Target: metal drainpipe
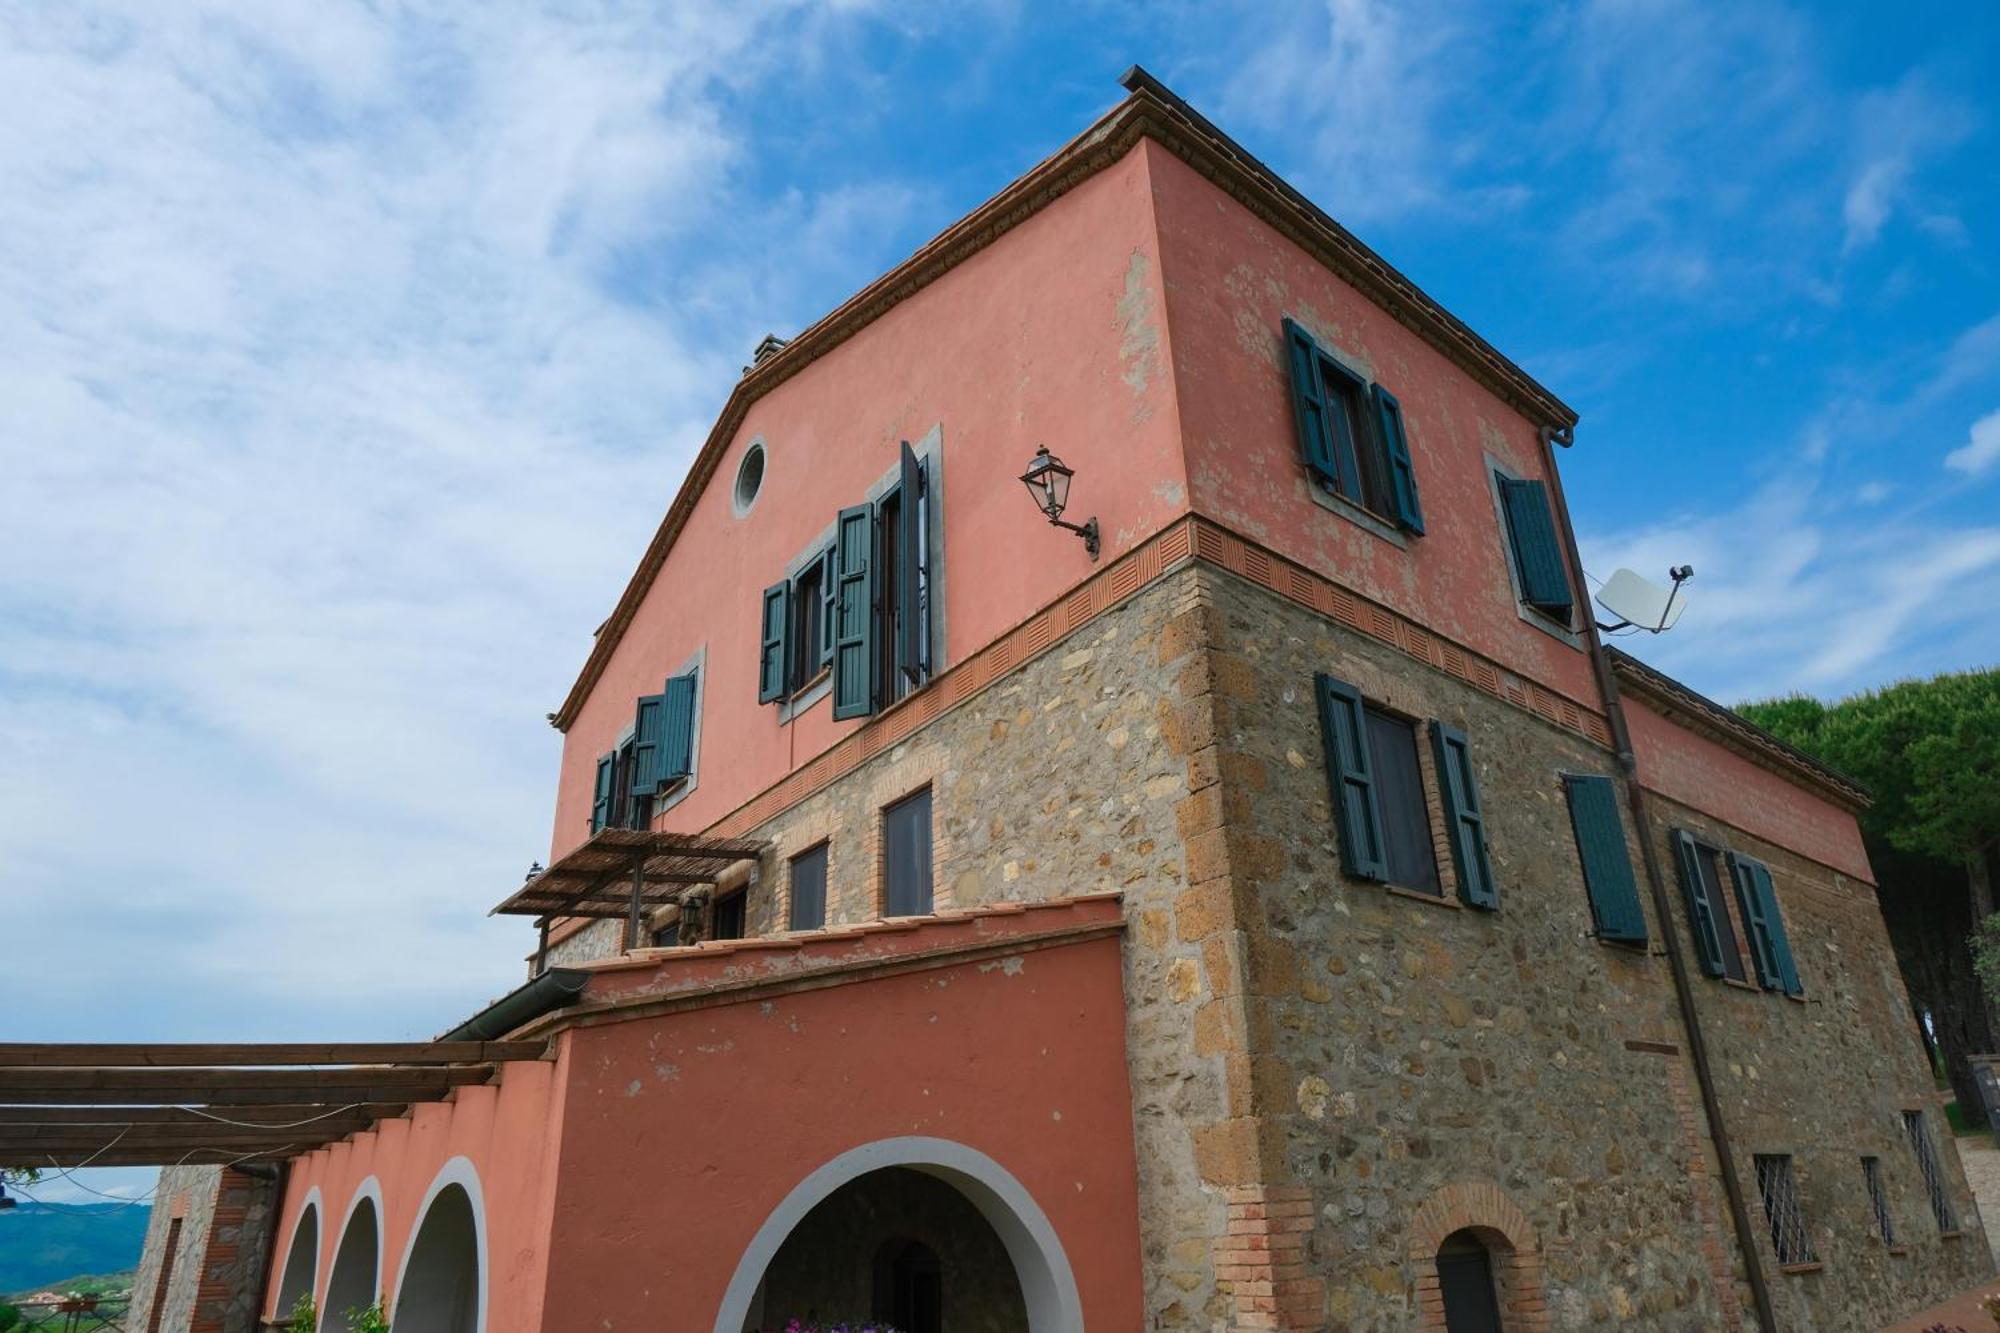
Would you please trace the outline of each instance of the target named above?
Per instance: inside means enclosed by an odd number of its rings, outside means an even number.
[[[1585,598],[1583,615],[1584,631],[1626,792],[1627,803],[1639,837],[1643,866],[1663,938],[1683,1027],[1722,1181],[1760,1328],[1766,1333],[1780,1333],[1756,1243],[1757,1234],[1741,1189],[1689,977],[1659,860],[1654,847],[1650,817],[1614,673],[1588,606],[1587,585],[1553,450],[1554,431],[1540,431],[1541,450],[1576,591]]]

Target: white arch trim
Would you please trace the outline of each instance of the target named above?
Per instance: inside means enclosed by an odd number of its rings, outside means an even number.
[[[324,1266],[323,1283],[316,1279],[317,1301],[323,1308],[327,1295],[326,1288],[330,1283],[355,1213],[364,1200],[371,1202],[374,1209],[376,1232],[375,1267],[372,1291],[379,1294],[382,1289],[383,1244],[386,1232],[386,1213],[380,1181],[372,1173],[359,1184],[347,1206],[328,1261]],[[321,1328],[325,1329],[326,1309],[320,1309]]]
[[[854,1148],[827,1162],[802,1180],[765,1220],[746,1249],[731,1278],[714,1323],[714,1333],[743,1333],[757,1290],[780,1246],[809,1211],[840,1187],[868,1173],[892,1167],[906,1167],[939,1178],[959,1190],[992,1225],[1006,1249],[1021,1285],[1031,1333],[1081,1333],[1084,1327],[1079,1293],[1070,1263],[1051,1223],[1024,1186],[994,1159],[955,1141],[914,1136],[882,1140]]]
[[[299,1230],[308,1215],[312,1215],[319,1230],[312,1257],[313,1272],[306,1285],[306,1290],[317,1298],[318,1284],[322,1262],[321,1256],[327,1239],[323,1224],[325,1212],[320,1186],[314,1185],[308,1191],[295,1217],[281,1253],[283,1257],[276,1282],[270,1289],[270,1300],[274,1308],[269,1313],[274,1322],[287,1312],[275,1309],[289,1274],[290,1255],[297,1242]]]
[[[428,1188],[406,1242],[397,1274],[397,1295],[399,1299],[415,1248],[431,1209],[440,1193],[449,1186],[456,1185],[464,1189],[470,1201],[474,1224],[475,1250],[478,1269],[475,1333],[486,1333],[489,1277],[487,1238],[483,1194],[476,1168],[468,1158],[461,1155],[452,1158],[440,1169]],[[390,1303],[392,1328],[399,1300]]]

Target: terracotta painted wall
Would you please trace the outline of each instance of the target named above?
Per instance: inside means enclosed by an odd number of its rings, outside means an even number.
[[[1077,469],[1070,518],[1099,517],[1107,562],[1181,513],[1185,491],[1171,392],[1146,157],[1135,153],[1084,183],[941,277],[755,403],[606,671],[567,734],[552,848],[557,856],[585,838],[595,760],[631,721],[633,701],[707,645],[697,790],[662,819],[661,827],[692,831],[707,826],[860,723],[833,723],[826,701],[782,727],[776,706],[756,703],[760,594],[799,553],[897,463],[898,442],[942,430],[946,662],[956,662],[1093,572],[1080,540],[1047,527],[1017,479],[1040,442]],[[735,519],[730,493],[741,456],[758,435],[767,441],[768,465],[761,495],[747,518]]]
[[[477,1171],[483,1198],[489,1268],[487,1283],[487,1333],[529,1333],[541,1329],[551,1195],[555,1178],[553,1150],[560,1134],[562,1069],[554,1062],[509,1062],[498,1085],[462,1088],[451,1103],[417,1105],[409,1116],[382,1122],[376,1129],[292,1160],[263,1307],[270,1314],[300,1212],[315,1187],[320,1194],[320,1259],[314,1290],[321,1305],[351,1200],[371,1176],[382,1190],[382,1281],[393,1306],[400,1268],[429,1185],[453,1157],[467,1157]]]
[[[1645,787],[1871,885],[1875,880],[1856,819],[1846,811],[1712,741],[1678,725],[1628,695],[1624,702],[1634,750]]]
[[[947,1138],[989,1155],[1019,1180],[1048,1215],[1073,1265],[1090,1329],[1141,1328],[1136,1171],[1126,1065],[1119,940],[1108,937],[1025,954],[665,1017],[573,1031],[565,1035],[573,1077],[563,1127],[563,1175],[555,1209],[548,1303],[552,1327],[564,1326],[556,1312],[589,1310],[591,1328],[700,1330],[710,1327],[732,1274],[759,1226],[806,1175],[851,1148],[900,1135]]]
[[[1363,593],[1581,703],[1597,701],[1584,652],[1520,620],[1483,455],[1492,454],[1515,476],[1543,477],[1536,428],[1429,344],[1171,154],[1146,144],[1156,202],[1174,368],[1193,508],[1280,553]],[[1280,327],[1289,314],[1397,394],[1404,411],[1428,531],[1402,548],[1314,502],[1300,457]]]

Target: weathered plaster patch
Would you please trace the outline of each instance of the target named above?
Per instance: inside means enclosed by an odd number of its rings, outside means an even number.
[[[1152,375],[1158,370],[1160,337],[1156,294],[1151,280],[1152,262],[1143,252],[1135,250],[1131,256],[1126,273],[1123,293],[1118,301],[1117,312],[1122,334],[1119,353],[1123,369],[1121,377],[1133,394],[1143,399],[1148,390]],[[1150,418],[1151,404],[1142,401],[1134,416],[1135,424]]]

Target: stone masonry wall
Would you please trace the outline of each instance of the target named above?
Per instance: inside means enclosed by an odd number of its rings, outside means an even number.
[[[1612,774],[1613,756],[1574,734],[1227,574],[1215,574],[1217,729],[1227,760],[1223,797],[1246,960],[1238,1001],[1247,1012],[1248,1099],[1261,1123],[1261,1158],[1219,1165],[1300,1189],[1311,1207],[1298,1289],[1307,1299],[1279,1309],[1282,1328],[1407,1329],[1440,1320],[1431,1260],[1442,1237],[1464,1225],[1481,1229],[1498,1259],[1511,1327],[1712,1329],[1728,1324],[1732,1294],[1716,1243],[1702,1130],[1673,1086],[1683,1064],[1664,958],[1595,940],[1561,780],[1564,772]],[[1440,718],[1466,733],[1476,767],[1501,907],[1492,913],[1458,907],[1426,735],[1419,746],[1445,896],[1439,899],[1342,876],[1313,685],[1321,670],[1354,684],[1368,700],[1421,722]],[[1235,1057],[1225,1024],[1196,1021],[1204,1043]]]
[[[1993,1268],[1982,1225],[1948,1129],[1872,887],[1654,795],[1655,847],[1672,878],[1671,829],[1685,827],[1706,843],[1754,857],[1768,864],[1804,990],[1802,1000],[1696,973],[1696,1000],[1747,1200],[1760,1229],[1759,1246],[1780,1324],[1799,1333],[1878,1328],[1991,1276]],[[1764,1222],[1753,1159],[1756,1154],[1791,1154],[1817,1268],[1782,1273]],[[1950,1191],[1959,1232],[1940,1236],[1900,1113],[1923,1109]],[[1879,1157],[1897,1242],[1893,1249],[1879,1239],[1863,1175],[1862,1156]],[[1671,879],[1683,947],[1693,951],[1677,879]],[[1729,898],[1740,941],[1746,937],[1734,899]],[[1745,954],[1745,974],[1757,975]]]
[[[134,1287],[134,1299],[126,1323],[130,1328],[170,1333],[248,1333],[255,1328],[270,1228],[274,1220],[274,1192],[270,1182],[221,1166],[163,1168]],[[168,1235],[176,1218],[180,1224],[175,1257],[155,1322],[153,1312]]]

